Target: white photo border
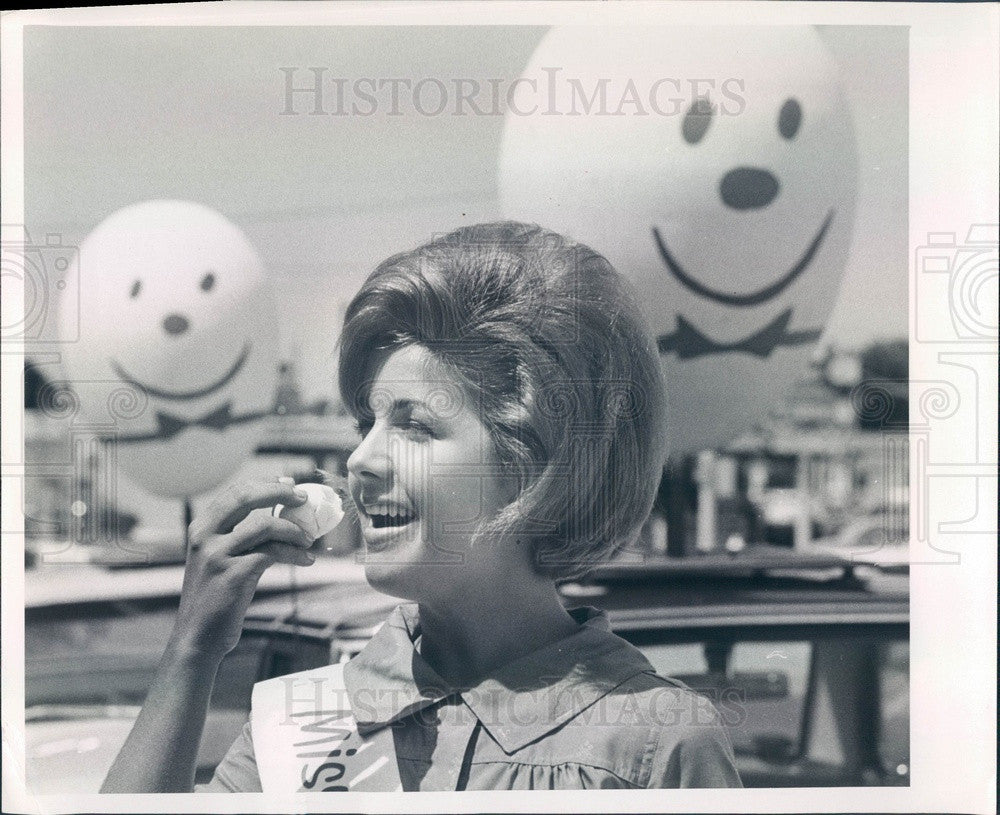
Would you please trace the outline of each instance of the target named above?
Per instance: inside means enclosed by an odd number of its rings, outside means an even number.
[[[791,24],[910,26],[909,164],[910,334],[911,405],[920,381],[947,381],[975,406],[975,434],[963,423],[936,429],[911,443],[912,518],[925,524],[929,534],[911,569],[911,784],[900,788],[837,788],[833,795],[810,789],[636,791],[435,793],[417,795],[291,796],[285,799],[252,795],[97,795],[31,797],[25,790],[23,773],[24,643],[23,557],[14,525],[23,514],[22,348],[5,342],[2,355],[3,411],[3,812],[302,812],[476,812],[481,811],[648,812],[993,812],[996,808],[996,595],[997,549],[995,531],[951,515],[973,488],[980,497],[977,516],[996,518],[996,408],[996,343],[919,339],[918,315],[930,325],[950,326],[948,303],[916,303],[916,253],[932,233],[955,233],[960,241],[971,226],[996,224],[998,217],[998,100],[1000,96],[1000,8],[996,4],[683,2],[679,3],[483,3],[455,2],[344,4],[255,2],[11,12],[2,17],[2,203],[4,223],[24,223],[21,29],[27,25],[87,26],[505,24],[701,24],[715,20],[730,25]],[[960,563],[945,564],[941,553],[960,552]]]

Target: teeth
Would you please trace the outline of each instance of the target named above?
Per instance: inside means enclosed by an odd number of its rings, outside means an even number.
[[[409,510],[395,506],[371,506],[365,508],[365,512],[370,516],[383,515],[387,515],[391,517],[408,517],[411,513]]]
[[[364,507],[365,513],[370,517],[375,528],[382,528],[396,526],[401,526],[412,521],[414,513],[407,508],[397,505],[373,505]]]

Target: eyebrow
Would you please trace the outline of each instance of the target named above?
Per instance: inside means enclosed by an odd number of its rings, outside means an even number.
[[[390,413],[394,413],[401,410],[411,410],[416,407],[425,409],[428,413],[432,412],[430,406],[425,402],[421,400],[413,398],[403,398],[394,400],[390,408]],[[373,412],[369,403],[369,412]]]
[[[415,407],[421,407],[430,411],[429,405],[422,400],[409,398],[401,399],[395,400],[392,407],[393,411],[404,409],[411,409]]]

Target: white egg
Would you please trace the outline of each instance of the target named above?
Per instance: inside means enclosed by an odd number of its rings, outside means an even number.
[[[296,490],[306,493],[308,497],[306,503],[296,507],[285,506],[279,512],[279,517],[290,520],[304,530],[312,540],[316,540],[334,529],[345,516],[341,499],[334,489],[326,485],[311,483],[296,485]]]

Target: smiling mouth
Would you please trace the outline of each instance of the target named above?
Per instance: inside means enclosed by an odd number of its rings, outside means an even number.
[[[245,343],[241,353],[227,373],[214,383],[202,388],[186,391],[169,391],[157,388],[144,383],[131,376],[114,360],[109,361],[116,375],[126,383],[141,389],[155,397],[167,400],[184,400],[206,396],[218,390],[227,384],[240,370],[244,364],[251,349],[250,343]]]
[[[374,553],[385,551],[413,535],[417,518],[414,513],[406,516],[383,514],[370,514],[364,512],[360,513],[361,522],[361,530],[367,552]]]
[[[415,519],[415,515],[411,514],[403,515],[375,514],[369,516],[375,529],[379,529],[393,527],[399,527],[407,525]]]
[[[657,228],[653,227],[653,234],[661,256],[673,276],[688,289],[703,297],[725,305],[737,307],[745,307],[758,305],[775,297],[785,290],[808,267],[819,248],[832,221],[835,213],[831,210],[807,250],[790,271],[777,281],[755,292],[745,295],[740,295],[717,291],[708,287],[687,273],[683,268],[671,255]]]

